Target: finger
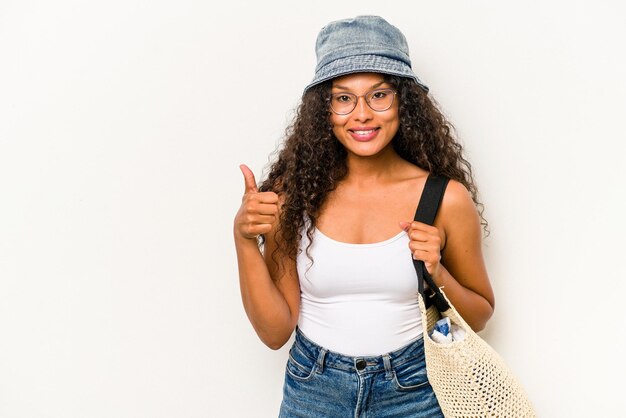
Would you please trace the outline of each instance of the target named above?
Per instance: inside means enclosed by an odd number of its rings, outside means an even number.
[[[257,193],[258,190],[254,174],[245,164],[241,164],[239,169],[243,172],[245,187],[245,193]]]
[[[428,241],[431,236],[427,233],[423,231],[415,230],[410,230],[409,234],[409,238],[414,241],[419,241],[424,242]]]
[[[278,210],[278,205],[274,204],[265,204],[261,203],[255,208],[257,212],[258,213],[264,215],[273,215],[277,214]]]
[[[273,215],[251,214],[245,218],[246,222],[252,225],[269,224],[273,224],[275,221],[275,216]]]
[[[423,242],[416,241],[412,241],[409,243],[409,247],[413,252],[417,250],[426,251],[430,248],[427,243]]]
[[[412,252],[419,251],[425,253],[432,254],[439,257],[440,255],[440,251],[438,247],[432,243],[413,241],[409,242],[409,247]]]
[[[425,251],[418,249],[417,250],[413,250],[412,253],[413,259],[417,260],[421,260],[424,261],[428,258],[429,254]]]
[[[242,207],[244,212],[254,214],[274,215],[278,213],[279,207],[277,203],[264,203],[258,196],[262,193],[244,194]]]
[[[261,192],[257,194],[258,200],[260,203],[267,204],[274,204],[278,203],[279,199],[277,194],[273,192]]]
[[[415,221],[414,220],[411,224],[410,228],[416,230],[428,232],[436,232],[439,230],[435,227],[421,222]]]
[[[420,260],[424,261],[427,265],[432,265],[436,263],[440,260],[440,257],[434,255],[430,252],[421,250],[417,250],[413,251],[413,258],[416,260]]]
[[[411,222],[404,221],[400,221],[399,224],[400,228],[404,230],[406,232],[408,232],[410,228],[411,224]]]
[[[247,232],[249,236],[256,236],[269,233],[272,229],[272,224],[255,224],[257,225],[253,225],[248,228]]]
[[[259,215],[258,222],[261,224],[272,224],[276,221],[276,217],[273,215]]]

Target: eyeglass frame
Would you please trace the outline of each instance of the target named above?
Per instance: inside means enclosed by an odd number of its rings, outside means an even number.
[[[363,97],[366,103],[371,110],[378,112],[383,112],[389,110],[393,106],[396,96],[398,92],[392,88],[377,88],[369,91],[362,95],[357,95],[353,93],[346,92],[336,93],[330,95],[329,104],[331,111],[338,115],[343,116],[347,115],[351,113],[355,110],[358,105],[358,102],[361,97]],[[390,91],[393,95],[392,101],[388,107],[384,109],[378,110],[373,108],[366,96],[379,91]],[[349,112],[344,113],[340,113],[335,110],[332,106],[332,98],[338,95],[347,95],[352,96],[356,98],[354,106]]]

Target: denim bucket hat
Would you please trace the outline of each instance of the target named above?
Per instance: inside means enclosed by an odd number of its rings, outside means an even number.
[[[394,75],[414,79],[427,93],[428,87],[418,79],[412,70],[407,41],[401,31],[379,16],[358,16],[358,17],[334,21],[322,28],[317,37],[316,48],[317,64],[314,77],[311,83],[305,88],[304,93],[313,86],[336,77],[348,74],[362,72],[374,72]]]

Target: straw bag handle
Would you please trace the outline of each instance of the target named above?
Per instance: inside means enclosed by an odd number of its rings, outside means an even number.
[[[430,174],[427,179],[413,220],[430,225],[434,223],[435,218],[449,180],[447,177]],[[431,300],[439,312],[445,312],[450,308],[447,301],[434,281],[428,272],[423,261],[414,259],[413,262],[418,278],[418,290],[425,302],[429,305],[427,297]],[[426,296],[424,282],[425,280],[428,284],[432,294]]]

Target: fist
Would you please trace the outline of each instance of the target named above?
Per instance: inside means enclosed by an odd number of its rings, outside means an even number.
[[[427,270],[433,278],[437,277],[440,269],[441,249],[441,238],[438,229],[433,226],[419,222],[414,221],[412,222],[400,222],[401,228],[405,230],[410,238],[409,247],[415,260],[422,260]]]
[[[241,205],[236,215],[234,223],[234,231],[236,236],[247,239],[255,240],[259,235],[268,233],[272,230],[277,218],[278,208],[278,194],[271,192],[259,192],[254,175],[247,166],[242,164],[240,168],[243,174],[245,187]]]

